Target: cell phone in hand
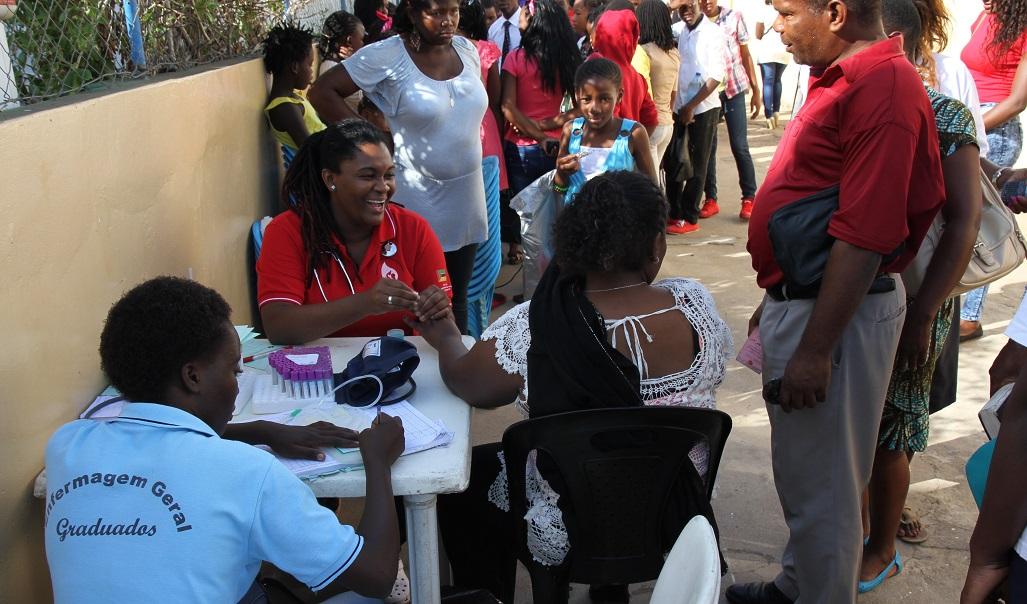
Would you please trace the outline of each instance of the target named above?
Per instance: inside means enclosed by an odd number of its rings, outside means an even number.
[[[764,384],[762,391],[762,396],[767,403],[773,405],[780,405],[780,393],[782,378],[775,378]]]

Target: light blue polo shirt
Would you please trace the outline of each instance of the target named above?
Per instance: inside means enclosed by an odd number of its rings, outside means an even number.
[[[46,451],[47,485],[45,543],[56,602],[204,602],[234,604],[248,591],[263,560],[271,562],[317,591],[329,584],[355,561],[364,541],[350,526],[340,524],[334,514],[317,503],[312,491],[268,453],[243,443],[222,439],[200,419],[187,412],[160,404],[134,403],[126,405],[120,417],[109,420],[78,420],[61,427],[50,440]]]

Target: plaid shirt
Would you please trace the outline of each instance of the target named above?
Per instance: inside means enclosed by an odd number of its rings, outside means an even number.
[[[724,87],[727,98],[733,98],[739,94],[744,94],[750,89],[748,77],[742,62],[740,46],[748,44],[750,37],[748,30],[741,13],[726,7],[719,7],[720,11],[717,18],[711,20],[721,27],[727,39],[728,61],[728,69]]]

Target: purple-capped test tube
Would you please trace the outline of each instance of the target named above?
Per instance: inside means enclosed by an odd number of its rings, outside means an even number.
[[[313,394],[311,387],[312,385],[312,371],[308,369],[304,369],[302,372],[302,394],[303,398],[310,398]]]

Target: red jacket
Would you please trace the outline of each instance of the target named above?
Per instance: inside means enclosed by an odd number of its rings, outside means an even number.
[[[639,24],[633,12],[629,10],[615,10],[606,12],[602,15],[595,27],[594,38],[594,56],[598,56],[611,60],[620,67],[622,74],[624,96],[615,113],[620,117],[637,121],[647,128],[652,129],[658,125],[657,108],[649,93],[645,80],[630,64],[638,44],[639,34]]]

